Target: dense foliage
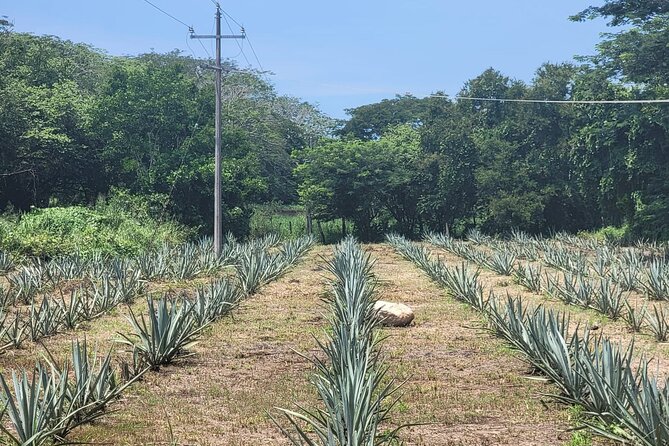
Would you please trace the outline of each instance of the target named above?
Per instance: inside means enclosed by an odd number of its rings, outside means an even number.
[[[447,226],[461,232],[473,226],[489,232],[504,232],[516,227],[533,232],[589,230],[609,226],[622,228],[627,236],[669,240],[669,108],[668,104],[574,105],[453,100],[437,97],[419,99],[408,95],[349,110],[351,118],[343,128],[341,141],[328,142],[299,153],[304,163],[297,168],[302,181],[299,191],[305,204],[318,217],[352,219],[361,238],[378,238],[384,231],[393,230],[414,236],[427,229],[444,230]],[[587,9],[572,19],[608,18],[611,25],[627,25],[604,37],[595,56],[582,59],[582,64],[546,64],[539,68],[531,84],[515,81],[490,68],[465,84],[459,96],[485,98],[578,100],[643,99],[669,98],[669,12],[664,1],[608,0],[604,6]],[[404,140],[397,140],[398,128],[404,135]]]
[[[364,240],[378,239],[390,229],[413,237],[427,230],[463,232],[473,227],[494,233],[517,228],[536,233],[555,230],[578,231],[607,227],[609,232],[632,238],[669,239],[669,106],[665,104],[607,104],[587,105],[475,101],[405,95],[349,110],[350,119],[334,131],[335,123],[310,105],[293,98],[279,96],[262,74],[226,65],[224,78],[223,197],[225,230],[247,235],[251,211],[259,203],[303,204],[311,218],[303,225],[325,236],[321,222],[337,222],[343,234],[353,231]],[[175,52],[114,58],[92,48],[53,37],[14,33],[6,21],[0,21],[0,210],[26,211],[32,207],[90,205],[114,188],[145,200],[151,217],[160,221],[174,217],[181,223],[208,233],[212,218],[214,102],[211,72],[204,62]],[[578,100],[669,98],[669,10],[662,0],[609,0],[576,14],[571,20],[607,19],[615,32],[605,35],[594,56],[581,58],[578,64],[544,64],[530,83],[514,80],[491,68],[464,84],[460,96],[487,98]]]
[[[152,217],[146,201],[141,197],[135,197],[113,190],[107,199],[98,201],[94,207],[73,206],[36,209],[21,215],[8,215],[0,218],[0,249],[17,254],[35,256],[45,259],[74,254],[89,256],[96,253],[120,256],[137,255],[147,250],[160,248],[165,244],[173,245],[184,242],[188,238],[195,235],[195,231],[170,220],[158,221]]]
[[[213,73],[200,67],[210,63],[176,53],[141,55],[137,57],[111,57],[86,45],[61,40],[55,37],[17,33],[5,22],[0,24],[0,186],[0,209],[28,210],[32,206],[39,207],[94,203],[101,194],[106,195],[112,186],[146,198],[159,218],[172,215],[185,224],[207,230],[212,218],[214,115]],[[223,122],[223,195],[225,228],[238,234],[247,233],[251,204],[271,200],[294,202],[297,197],[290,151],[311,144],[325,133],[333,123],[310,105],[289,97],[279,97],[262,74],[238,69],[229,63],[225,68]]]

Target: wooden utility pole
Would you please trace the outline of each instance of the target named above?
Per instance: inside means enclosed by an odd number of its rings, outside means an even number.
[[[190,37],[193,39],[216,39],[216,47],[215,66],[210,68],[214,69],[216,74],[215,79],[216,102],[215,111],[215,175],[214,198],[214,229],[213,238],[215,255],[221,256],[223,236],[222,213],[221,180],[221,110],[222,96],[221,92],[222,76],[221,53],[221,43],[222,39],[243,39],[246,37],[243,28],[241,34],[237,35],[221,35],[221,10],[220,5],[216,3],[216,35],[195,35],[192,31]]]

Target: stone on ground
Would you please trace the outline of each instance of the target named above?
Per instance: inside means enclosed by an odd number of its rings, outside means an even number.
[[[414,312],[410,307],[404,304],[379,300],[375,303],[374,308],[376,311],[381,323],[386,326],[401,327],[407,326],[414,320]]]

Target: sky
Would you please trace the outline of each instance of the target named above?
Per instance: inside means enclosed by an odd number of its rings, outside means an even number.
[[[580,23],[569,22],[568,17],[592,5],[602,4],[603,0],[359,0],[318,1],[222,0],[221,7],[245,28],[257,56],[257,61],[247,42],[241,42],[243,54],[235,41],[223,42],[223,56],[237,60],[240,67],[262,68],[272,73],[269,77],[280,94],[295,96],[315,104],[332,117],[345,118],[347,109],[408,93],[421,97],[440,90],[454,96],[465,83],[491,66],[514,78],[530,82],[541,63],[571,61],[575,55],[593,54],[601,33],[609,31],[602,20]],[[112,55],[134,55],[151,51],[164,52],[178,49],[189,55],[204,57],[213,53],[213,41],[198,42],[189,39],[187,27],[161,13],[143,0],[0,0],[0,16],[8,16],[16,31],[55,35],[72,41],[88,43]],[[215,6],[212,0],[150,0],[203,35],[213,32]],[[230,21],[231,27],[236,34],[240,28]],[[223,33],[230,31],[223,22]]]

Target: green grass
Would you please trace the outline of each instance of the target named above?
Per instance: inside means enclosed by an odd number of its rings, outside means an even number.
[[[306,216],[303,207],[298,205],[283,205],[275,203],[260,205],[254,207],[250,223],[250,238],[258,238],[271,233],[275,233],[286,239],[299,237],[306,234],[307,230]],[[342,238],[340,221],[323,221],[313,220],[313,234],[321,244],[334,244],[339,242]],[[347,221],[347,232],[353,231],[353,224]]]

